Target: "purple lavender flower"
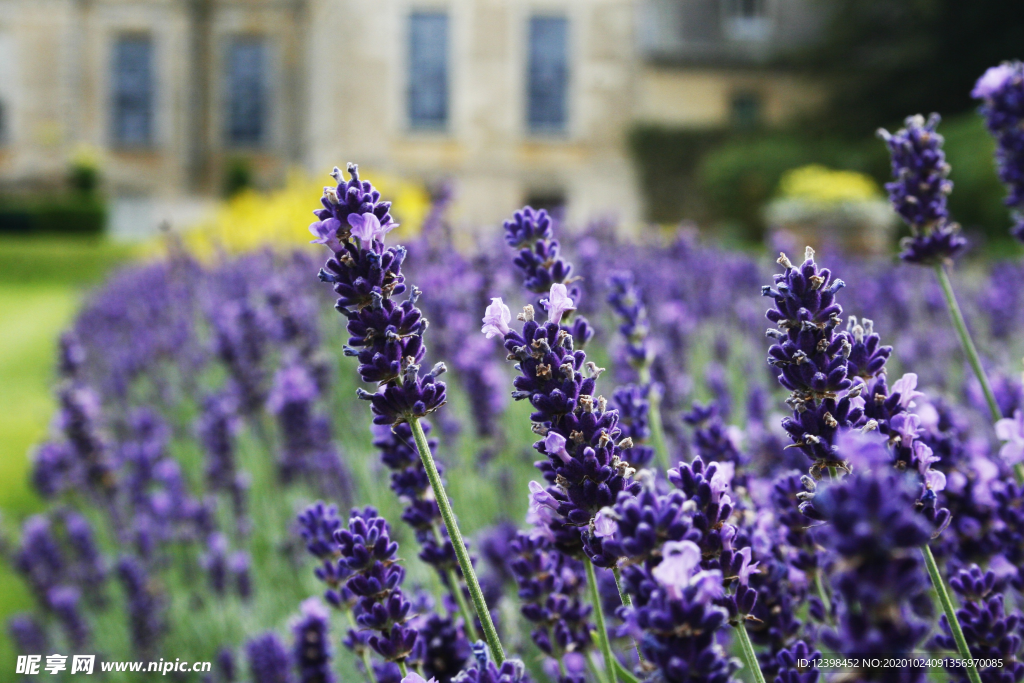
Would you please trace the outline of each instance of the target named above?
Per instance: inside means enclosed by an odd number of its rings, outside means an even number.
[[[966,248],[968,242],[960,234],[958,225],[948,221],[947,196],[952,190],[952,182],[947,179],[950,169],[942,149],[943,137],[935,131],[941,117],[933,113],[927,121],[920,115],[908,117],[905,121],[905,127],[892,134],[881,128],[877,133],[886,143],[891,153],[893,182],[886,184],[890,200],[895,210],[911,228],[912,235],[902,241],[903,251],[900,256],[904,261],[921,264],[943,263],[951,260]]]
[[[694,401],[691,411],[683,415],[683,421],[694,429],[694,448],[698,456],[709,462],[731,463],[735,466],[744,466],[749,459],[739,450],[739,442],[743,431],[725,424],[720,414],[717,401],[704,406]]]
[[[230,556],[228,563],[228,567],[236,593],[244,601],[251,600],[253,589],[251,571],[251,558],[248,552],[244,551],[237,551]]]
[[[642,469],[650,465],[655,455],[655,449],[646,443],[651,438],[650,420],[650,394],[659,389],[650,385],[642,387],[630,384],[616,388],[612,395],[612,403],[619,415],[619,423],[623,436],[630,439],[633,446],[622,451],[622,459],[635,469]]]
[[[1024,63],[1013,61],[989,68],[979,79],[971,93],[972,97],[982,101],[980,111],[990,132],[997,142],[996,159],[1000,180],[1007,186],[1009,193],[1005,200],[1006,205],[1014,207],[1014,225],[1010,233],[1019,240],[1024,241],[1024,216],[1020,213],[1024,205],[1024,134],[1021,129],[1021,123],[1024,119]]]
[[[445,384],[435,380],[445,369],[443,364],[436,364],[430,373],[420,376],[419,366],[426,354],[422,336],[427,324],[416,304],[419,294],[417,289],[401,304],[393,298],[406,290],[401,270],[406,251],[401,247],[385,247],[383,237],[394,225],[389,213],[390,203],[380,201],[379,193],[366,181],[359,181],[357,166],[351,163],[347,169],[352,179],[346,182],[335,168],[336,188],[326,188],[321,209],[315,212],[320,220],[318,230],[327,235],[324,242],[331,248],[333,256],[320,272],[321,280],[332,284],[339,297],[335,308],[348,318],[349,345],[345,353],[358,357],[362,381],[383,387],[375,393],[359,390],[358,397],[371,402],[375,424],[389,425],[424,417],[445,403]]]
[[[233,388],[237,393],[240,412],[250,418],[263,408],[267,395],[265,360],[268,354],[269,338],[268,324],[264,314],[246,299],[226,301],[210,318],[215,332],[217,354],[229,373]]]
[[[50,520],[44,515],[33,515],[23,522],[21,545],[13,559],[13,564],[39,599],[44,600],[48,592],[62,582],[66,571],[67,562],[53,533]]]
[[[673,683],[705,681],[720,683],[730,680],[736,665],[717,641],[716,632],[725,625],[728,616],[725,609],[715,605],[715,600],[723,595],[722,574],[717,570],[708,571],[700,569],[701,550],[693,541],[667,542],[662,550],[663,560],[653,569],[638,569],[628,584],[634,591],[640,585],[645,599],[634,603],[633,610],[627,610],[627,627],[637,634],[641,653],[650,668],[656,670],[655,677]]]
[[[285,646],[275,634],[269,633],[250,639],[246,645],[246,652],[253,683],[292,683],[293,679],[291,675],[291,660]]]
[[[930,584],[920,556],[920,548],[930,540],[932,530],[925,518],[915,512],[916,489],[906,475],[889,468],[856,468],[857,473],[819,491],[813,502],[816,513],[829,524],[822,527],[819,537],[823,545],[838,556],[839,561],[831,580],[837,604],[837,628],[823,632],[823,642],[838,653],[858,653],[862,656],[884,653],[891,656],[918,651],[929,629],[925,617],[930,616],[932,607],[928,593]],[[866,680],[892,680],[892,670],[863,668],[857,673]],[[926,669],[918,666],[902,669],[899,680],[924,680]]]
[[[49,640],[45,631],[33,615],[25,614],[18,614],[8,619],[8,632],[17,649],[18,654],[38,654],[43,655],[50,651]]]
[[[775,683],[815,683],[819,680],[820,674],[817,664],[822,658],[821,652],[817,651],[803,641],[798,641],[791,648],[780,651],[777,656],[779,666]]]
[[[155,582],[151,581],[148,571],[136,558],[124,557],[118,562],[117,571],[126,597],[129,627],[133,648],[136,653],[151,659],[167,629],[165,614],[166,610],[166,599]]]
[[[68,511],[62,516],[68,543],[74,552],[74,561],[70,568],[71,578],[83,591],[87,600],[96,605],[101,605],[106,601],[102,592],[108,573],[106,561],[96,544],[91,525],[85,517],[76,512]]]
[[[769,364],[779,369],[778,382],[793,393],[787,402],[794,410],[794,417],[783,419],[783,426],[798,447],[813,460],[815,471],[843,464],[836,454],[834,443],[838,428],[855,424],[863,412],[851,400],[859,393],[848,376],[847,359],[853,348],[846,334],[836,332],[843,309],[835,300],[835,295],[845,284],[826,269],[820,269],[814,261],[814,252],[808,247],[804,263],[796,268],[783,253],[778,262],[786,269],[784,274],[774,276],[775,287],[762,286],[762,295],[774,298],[775,306],[765,316],[778,325],[778,329],[769,329],[766,334],[777,341],[769,350]]]
[[[72,647],[81,648],[87,644],[91,636],[91,632],[84,615],[81,610],[81,595],[79,590],[72,586],[58,586],[49,590],[47,597],[47,605],[55,616],[63,631],[68,642]]]
[[[523,663],[519,660],[509,658],[499,667],[489,661],[484,664],[479,664],[462,672],[452,679],[452,683],[530,683],[531,679]]]
[[[333,533],[340,550],[339,566],[352,573],[345,587],[357,598],[353,611],[358,626],[375,632],[368,640],[369,646],[384,659],[390,661],[403,661],[413,652],[418,632],[407,625],[412,606],[400,589],[406,570],[396,562],[398,545],[391,540],[389,524],[370,507],[363,510],[353,510],[347,529],[340,529]]]
[[[280,369],[274,379],[273,388],[268,398],[268,409],[277,416],[279,428],[283,441],[279,463],[279,469],[285,482],[293,481],[300,476],[311,474],[313,470],[313,453],[319,445],[313,442],[314,402],[319,393],[314,379],[302,364],[293,363]]]
[[[1004,604],[1004,596],[997,585],[996,576],[992,571],[983,572],[978,566],[974,565],[949,579],[950,586],[960,596],[962,605],[956,614],[964,633],[972,657],[988,662],[1001,661],[1001,666],[979,668],[982,683],[1018,683],[1024,679],[1024,662],[1019,661],[1022,642],[1020,628],[1024,616],[1017,610],[1007,613]],[[948,650],[956,650],[947,619],[943,614],[940,618],[941,633],[935,636],[935,645]],[[947,667],[948,672],[955,681],[964,681],[968,679],[963,667]]]
[[[545,209],[537,210],[527,206],[520,211],[515,212],[512,218],[504,223],[505,239],[509,246],[519,251],[513,262],[520,270],[524,276],[524,285],[529,291],[543,295],[550,291],[552,284],[569,282],[573,267],[559,256],[559,242],[554,239],[553,220]]]
[[[584,573],[580,562],[563,554],[553,547],[551,541],[541,534],[520,533],[510,546],[515,558],[509,565],[515,578],[523,616],[536,626],[530,636],[541,651],[559,660],[568,652],[585,650],[591,646],[591,631],[593,627],[589,620],[591,606],[584,604],[581,599],[585,586]]]
[[[432,613],[420,619],[417,625],[417,649],[423,648],[419,659],[428,678],[435,678],[441,682],[451,681],[453,677],[461,671],[470,655],[470,646],[461,630],[451,618]]]
[[[567,307],[558,306],[554,309],[552,318],[556,323],[560,321],[562,312],[578,307],[582,294],[576,278],[571,276],[572,266],[559,256],[559,243],[554,238],[552,219],[544,209],[537,211],[525,206],[521,211],[516,212],[511,220],[504,222],[506,242],[519,252],[512,262],[524,274],[524,288],[537,295],[547,295],[550,302],[569,302]],[[577,316],[570,330],[577,347],[583,348],[595,332],[584,318]],[[537,303],[544,308],[545,300],[541,299]]]
[[[575,349],[572,333],[554,320],[541,324],[534,320],[532,306],[526,306],[522,317],[525,322],[521,334],[509,328],[503,340],[510,357],[518,361],[517,368],[521,374],[515,378],[513,396],[516,400],[529,399],[535,410],[531,418],[539,435],[547,437],[536,442],[533,447],[549,459],[536,464],[549,484],[547,494],[552,502],[548,507],[562,520],[550,518],[547,525],[551,534],[559,536],[556,543],[565,553],[579,553],[581,536],[574,536],[572,527],[579,527],[585,534],[598,511],[614,502],[620,491],[637,492],[640,484],[630,480],[631,469],[622,458],[622,450],[633,446],[629,439],[621,440],[617,412],[606,409],[604,398],[595,397],[597,375],[602,371],[587,360],[585,352]],[[489,316],[497,310],[507,310],[498,298],[489,309]],[[551,437],[558,437],[557,450]],[[554,292],[550,298],[555,301],[557,296]],[[552,285],[553,293],[560,285]]]
[[[300,615],[293,625],[294,639],[294,661],[298,674],[298,683],[332,683],[336,680],[331,665],[332,659],[332,649],[330,643],[330,629],[329,616],[325,607],[315,597],[302,602]]]
[[[347,567],[337,563],[341,553],[339,545],[334,536],[335,532],[341,528],[341,522],[337,515],[337,508],[319,501],[307,508],[298,518],[299,530],[309,552],[321,562],[313,572],[317,578],[326,584],[327,588],[324,596],[327,602],[333,606],[350,608],[354,602],[353,596],[344,588],[343,584],[351,574]]]

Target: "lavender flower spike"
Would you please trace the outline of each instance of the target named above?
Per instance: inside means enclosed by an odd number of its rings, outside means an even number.
[[[948,220],[947,197],[952,190],[952,182],[947,179],[950,169],[942,149],[943,137],[935,131],[941,117],[933,113],[926,121],[920,114],[905,119],[905,127],[892,134],[881,128],[878,133],[890,149],[893,181],[885,185],[895,210],[910,227],[912,235],[902,241],[903,251],[899,257],[907,262],[927,265],[940,264],[950,261],[967,247],[967,240],[960,234],[958,225]]]
[[[321,224],[313,230],[315,234],[327,234],[324,242],[332,253],[318,277],[331,284],[339,296],[335,308],[348,319],[349,345],[344,352],[359,359],[358,373],[363,381],[373,386],[373,391],[357,390],[358,397],[371,403],[374,425],[409,425],[490,650],[497,663],[504,661],[504,654],[485,599],[419,419],[440,408],[446,401],[446,386],[436,378],[446,370],[444,363],[437,363],[430,372],[420,374],[420,366],[427,352],[422,338],[428,324],[416,303],[421,292],[414,287],[404,302],[394,299],[406,291],[405,278],[401,268],[407,252],[403,247],[385,246],[383,239],[393,226],[389,202],[381,201],[380,193],[368,182],[359,178],[357,165],[348,164],[348,182],[336,167],[332,175],[339,185],[325,188],[321,208],[314,212]]]
[[[1024,128],[1024,63],[1013,61],[989,68],[977,82],[971,94],[976,99],[983,100],[980,112],[985,119],[986,125],[997,144],[996,157],[999,178],[1007,186],[1009,193],[1004,202],[1013,208],[1014,224],[1010,233],[1017,239],[1024,242]]]

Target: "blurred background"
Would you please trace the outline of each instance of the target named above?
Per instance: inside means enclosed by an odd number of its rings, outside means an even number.
[[[889,175],[888,154],[874,134],[878,126],[897,127],[906,115],[939,111],[955,188],[949,203],[980,257],[1020,254],[1006,233],[1010,222],[992,160],[993,146],[968,92],[987,66],[1024,56],[1024,3],[996,0],[497,0],[0,0],[0,509],[12,520],[42,507],[27,485],[28,452],[45,436],[55,403],[51,390],[57,333],[68,324],[85,292],[117,265],[149,253],[163,230],[179,232],[196,251],[243,250],[267,241],[304,244],[311,211],[332,166],[355,160],[388,198],[407,235],[415,235],[438,192],[456,188],[449,210],[455,242],[469,248],[523,203],[559,212],[571,227],[607,219],[626,237],[685,228],[735,249],[758,250],[782,233],[794,244],[832,242],[855,254],[891,255],[901,233],[880,189]],[[32,603],[7,568],[0,569],[0,616]]]
[[[762,238],[785,171],[810,164],[861,172],[881,182],[888,173],[885,150],[872,137],[877,126],[896,126],[907,113],[942,111],[956,183],[954,213],[967,227],[1002,236],[1007,218],[996,202],[979,202],[978,195],[1002,196],[991,167],[991,143],[971,110],[969,88],[985,67],[1013,57],[1024,40],[1024,8],[1015,2],[932,0],[452,0],[447,2],[312,0],[0,0],[0,234],[102,231],[120,240],[151,237],[164,222],[181,229],[204,220],[222,199],[249,188],[269,190],[312,178],[322,185],[331,166],[351,161],[430,191],[447,178],[460,187],[452,215],[460,225],[492,225],[523,204],[562,209],[574,225],[600,216],[615,217],[626,230],[690,218],[714,234],[749,242]]]

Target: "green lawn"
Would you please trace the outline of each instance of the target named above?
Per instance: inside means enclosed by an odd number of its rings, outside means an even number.
[[[87,288],[128,255],[125,249],[103,243],[52,238],[32,239],[2,238],[0,242],[0,529],[8,540],[22,518],[41,507],[41,503],[28,486],[29,458],[32,447],[45,437],[55,406],[52,390],[56,341],[59,334],[72,320],[76,309]],[[6,633],[6,619],[11,613],[30,606],[31,601],[17,577],[11,573],[5,563],[0,563],[0,662],[13,662]]]

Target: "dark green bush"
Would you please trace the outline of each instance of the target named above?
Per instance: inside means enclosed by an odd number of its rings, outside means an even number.
[[[102,234],[106,223],[107,209],[103,198],[94,193],[72,192],[64,194],[0,198],[0,233],[29,235],[58,234],[97,236]]]
[[[707,225],[733,225],[740,238],[757,241],[763,236],[762,208],[775,192],[781,175],[790,169],[815,162],[832,168],[858,171],[873,176],[881,185],[891,180],[888,153],[884,143],[873,135],[850,141],[826,137],[817,137],[796,131],[769,131],[733,134],[641,127],[633,131],[631,143],[644,197],[647,218],[661,223],[690,218]],[[1005,239],[1010,222],[1009,212],[1002,202],[1005,192],[996,175],[993,158],[994,146],[979,117],[973,113],[950,118],[939,126],[946,140],[947,157],[953,168],[954,191],[950,199],[951,213],[978,242],[1000,243]]]
[[[255,186],[255,174],[251,160],[245,157],[236,156],[228,159],[225,166],[223,182],[223,193],[225,197],[229,198],[244,190]]]
[[[711,148],[720,143],[725,134],[723,130],[710,130],[698,131],[651,125],[639,125],[632,130],[629,137],[629,146],[634,159],[645,206],[645,218],[654,222],[669,223],[685,219],[702,219],[706,211],[702,198],[697,190],[695,179],[695,173],[701,159]]]

